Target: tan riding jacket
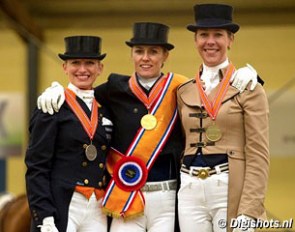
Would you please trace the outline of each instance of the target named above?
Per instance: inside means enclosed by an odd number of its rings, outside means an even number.
[[[235,87],[230,86],[222,102],[221,106],[217,115],[216,124],[221,130],[222,134],[222,138],[213,145],[207,145],[207,139],[204,132],[195,130],[191,131],[191,129],[202,128],[206,129],[212,122],[202,105],[195,80],[191,80],[178,88],[177,96],[179,113],[186,139],[186,145],[184,155],[191,155],[195,154],[197,150],[197,146],[201,146],[204,155],[217,154],[227,154],[229,162],[228,215],[228,224],[232,218],[236,218],[239,214],[244,214],[254,218],[258,218],[265,219],[265,215],[264,200],[267,187],[269,168],[269,111],[267,99],[264,89],[259,83],[253,92],[247,89],[241,94]],[[219,87],[220,83],[208,96],[212,102]]]

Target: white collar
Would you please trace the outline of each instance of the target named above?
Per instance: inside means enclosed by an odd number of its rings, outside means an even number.
[[[146,89],[149,90],[154,84],[162,75],[162,73],[159,77],[151,78],[144,78],[137,75],[139,83]]]
[[[224,62],[218,65],[213,67],[209,67],[204,64],[203,65],[203,69],[201,77],[201,80],[204,82],[205,92],[207,95],[217,86],[220,81],[220,79],[219,70],[228,66],[229,64],[229,62],[227,58]]]
[[[82,99],[92,98],[93,100],[94,96],[94,92],[93,88],[92,90],[84,90],[80,89],[71,83],[69,83],[68,86],[68,88],[72,90],[76,95]]]
[[[69,83],[68,86],[68,88],[74,92],[80,99],[82,99],[89,109],[91,111],[92,104],[94,97],[94,92],[93,88],[92,90],[82,90],[77,87],[71,83]]]
[[[203,72],[205,72],[218,73],[219,70],[224,68],[228,66],[229,65],[229,61],[227,58],[225,61],[218,65],[213,67],[209,67],[207,66],[203,63]]]

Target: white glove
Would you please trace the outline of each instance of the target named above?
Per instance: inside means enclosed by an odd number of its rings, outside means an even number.
[[[43,224],[38,226],[39,228],[40,226],[40,231],[43,232],[58,232],[58,230],[55,225],[54,220],[55,219],[51,216],[49,217],[47,217],[43,219]]]
[[[236,219],[236,220],[238,227],[233,229],[233,232],[255,232],[255,220],[252,218],[245,215],[239,215]]]
[[[37,105],[38,109],[41,109],[44,113],[48,113],[47,112],[52,115],[55,113],[53,112],[58,112],[65,100],[64,87],[57,82],[52,82],[51,86],[46,89],[38,98],[37,101]]]
[[[255,88],[257,84],[257,73],[255,69],[249,64],[246,64],[246,66],[235,71],[233,75],[233,79],[232,86],[236,88],[242,93],[246,88],[250,81],[251,82],[252,80],[252,83],[250,87],[250,91],[253,91]]]

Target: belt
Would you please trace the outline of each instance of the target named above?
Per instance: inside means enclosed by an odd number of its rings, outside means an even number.
[[[168,180],[170,181],[153,182],[146,183],[141,189],[141,191],[145,192],[162,191],[176,190],[177,188],[177,181],[175,180]]]
[[[188,168],[183,164],[181,168],[181,172],[188,174],[192,176],[195,176],[201,179],[205,179],[210,176],[215,174],[219,174],[223,172],[227,172],[229,170],[228,163],[224,163],[224,164],[217,165],[212,168],[208,167],[195,167],[191,166],[190,169],[186,169]]]

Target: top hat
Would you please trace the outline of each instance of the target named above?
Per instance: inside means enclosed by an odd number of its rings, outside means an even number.
[[[138,22],[140,23],[135,23],[133,27],[133,37],[130,41],[126,41],[126,44],[131,47],[135,45],[159,45],[164,47],[170,50],[174,48],[174,45],[171,44],[167,42],[168,38],[169,27],[163,24],[158,23],[144,22]]]
[[[69,36],[71,37],[66,37],[64,38],[65,44],[65,53],[63,54],[58,54],[58,55],[62,60],[73,59],[78,59],[82,58],[89,59],[95,59],[102,60],[107,55],[105,54],[101,54],[100,47],[101,42],[101,38],[100,37],[92,36]]]
[[[197,29],[204,28],[219,28],[226,29],[234,33],[238,31],[239,29],[239,25],[235,23],[232,22],[232,17],[233,9],[231,6],[223,4],[202,4],[198,5],[198,4],[194,6],[194,11],[196,24],[194,25],[189,25],[188,24],[187,29],[195,33]]]

